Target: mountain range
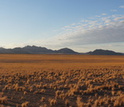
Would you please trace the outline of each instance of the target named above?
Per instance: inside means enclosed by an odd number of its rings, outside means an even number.
[[[87,53],[87,54],[92,55],[124,55],[124,53],[115,52],[110,50],[108,50],[96,49],[96,50],[88,52]]]
[[[18,47],[11,49],[2,48],[1,46],[0,50],[0,54],[79,54],[94,55],[124,55],[124,53],[120,53],[109,50],[96,49],[96,50],[85,53],[80,53],[68,48],[64,48],[57,50],[48,49],[44,47],[32,46],[26,46],[24,47]]]

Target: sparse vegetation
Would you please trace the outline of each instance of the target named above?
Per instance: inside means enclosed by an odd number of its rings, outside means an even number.
[[[2,55],[1,53],[0,58],[0,106],[18,107],[75,107],[124,107],[124,56],[96,56],[74,55]]]

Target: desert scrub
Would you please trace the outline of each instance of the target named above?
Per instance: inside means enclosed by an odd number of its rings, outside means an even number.
[[[50,98],[49,100],[50,106],[55,106],[57,104],[57,100],[56,99],[52,99]]]
[[[124,105],[124,95],[119,96],[117,99],[116,99],[114,103],[114,107],[123,107]]]
[[[29,102],[27,101],[23,103],[22,102],[21,107],[29,107]]]
[[[65,107],[70,106],[75,107],[79,106],[94,107],[117,107],[123,107],[123,103],[124,87],[124,58],[121,56],[115,56],[110,58],[110,56],[99,56],[67,55],[13,55],[5,55],[4,57],[0,57],[0,93],[1,102],[6,103],[10,106],[14,102],[20,106],[24,101],[24,106],[33,107],[38,107],[43,106],[50,107],[48,106],[58,107],[60,106]],[[17,63],[2,63],[3,60],[13,62],[19,62]],[[3,96],[7,96],[8,99],[4,100]],[[109,61],[106,63],[103,61]],[[25,103],[26,101],[31,103]],[[1,93],[3,90],[3,94]]]
[[[7,96],[2,97],[0,99],[0,103],[3,104],[7,104],[8,100]]]
[[[83,101],[82,103],[82,98],[79,96],[78,96],[76,101],[77,105],[77,107],[83,107],[84,105]]]

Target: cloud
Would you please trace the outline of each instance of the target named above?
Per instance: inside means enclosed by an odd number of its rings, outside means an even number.
[[[61,27],[61,32],[57,35],[53,37],[43,41],[43,40],[38,42],[36,41],[37,44],[40,45],[54,49],[61,48],[66,47],[64,46],[69,47],[75,49],[80,49],[84,47],[82,46],[88,47],[89,45],[89,49],[90,51],[92,46],[94,46],[94,49],[98,47],[99,45],[99,48],[103,46],[106,46],[106,49],[112,49],[113,51],[114,45],[110,46],[106,45],[103,44],[113,44],[118,43],[116,44],[123,43],[124,41],[124,15],[115,15],[107,16],[102,15],[99,17],[96,16],[96,17],[86,20],[81,20],[80,22],[71,24],[63,27],[62,29]],[[121,46],[122,45],[118,46],[122,48]],[[119,51],[118,50],[118,49],[115,50]],[[117,48],[117,45],[116,47]],[[104,48],[105,50],[105,47]]]
[[[119,16],[121,17],[117,17],[114,19],[115,21],[120,20],[124,20],[124,16]]]
[[[108,15],[106,13],[102,13],[102,15]]]
[[[119,10],[113,9],[109,11],[116,12]]]
[[[112,17],[108,16],[110,17],[104,17],[99,19],[93,20],[95,21],[88,20],[84,20],[83,23],[80,23],[76,25],[72,26],[65,27],[64,33],[59,35],[55,38],[53,38],[57,41],[55,42],[59,45],[63,45],[62,44],[67,46],[74,45],[79,45],[90,44],[111,43],[120,42],[124,42],[124,29],[123,31],[124,27],[124,21],[122,20],[124,17],[124,16],[110,16]]]
[[[122,5],[118,8],[124,8],[124,5]]]

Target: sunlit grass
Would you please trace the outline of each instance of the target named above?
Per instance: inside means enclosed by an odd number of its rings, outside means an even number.
[[[0,104],[5,106],[16,107],[51,107],[49,106],[56,107],[64,107],[68,106],[73,107],[111,107],[124,107],[124,100],[123,102],[124,95],[124,56],[96,56],[74,55],[0,55]]]

